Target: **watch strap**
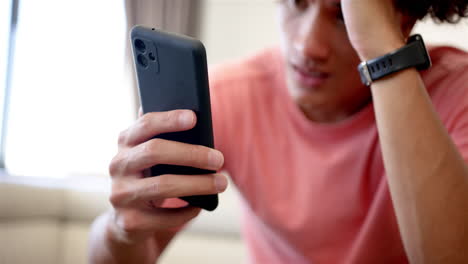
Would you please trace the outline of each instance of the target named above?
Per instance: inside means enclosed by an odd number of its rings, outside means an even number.
[[[411,67],[415,67],[419,70],[428,69],[431,65],[431,61],[421,36],[419,34],[409,37],[408,44],[397,50],[377,58],[361,63],[358,68],[361,75],[361,78],[364,84],[369,85],[374,81],[391,74]]]

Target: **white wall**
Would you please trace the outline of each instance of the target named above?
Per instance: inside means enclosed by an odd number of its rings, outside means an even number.
[[[277,1],[273,0],[206,0],[202,1],[202,16],[200,38],[204,41],[207,48],[210,63],[218,63],[245,55],[253,52],[261,48],[278,42],[278,35],[276,15]],[[422,33],[427,43],[442,44],[451,44],[468,50],[468,20],[463,21],[458,25],[436,25],[430,20],[420,23],[414,31]]]
[[[416,25],[414,32],[421,33],[427,43],[441,45],[451,45],[468,51],[468,19],[463,20],[459,23],[455,25],[444,23],[446,24],[438,24],[434,23],[431,19],[427,19],[423,21]]]
[[[276,5],[274,0],[204,0],[202,3],[201,27],[200,37],[205,44],[207,49],[209,64],[218,63],[245,55],[273,43],[277,43],[278,37],[277,33],[276,10]]]

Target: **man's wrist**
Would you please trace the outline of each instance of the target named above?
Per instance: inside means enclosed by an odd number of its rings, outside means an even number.
[[[394,51],[406,45],[406,41],[402,38],[396,37],[389,37],[384,39],[376,41],[371,46],[364,48],[360,49],[358,52],[358,56],[360,57],[361,61],[367,61],[384,55]]]
[[[132,241],[125,237],[122,230],[116,225],[114,211],[111,210],[104,214],[105,241],[109,256],[117,263],[154,263],[158,257],[155,250],[157,248],[153,237],[149,237],[148,239],[139,241]]]
[[[108,242],[112,244],[130,244],[130,241],[127,241],[122,235],[119,231],[115,222],[115,216],[113,211],[109,211],[105,213],[105,237]]]

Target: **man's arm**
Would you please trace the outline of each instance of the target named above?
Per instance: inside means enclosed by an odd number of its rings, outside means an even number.
[[[434,109],[418,72],[414,68],[402,72],[380,81],[372,85],[372,91],[378,130],[391,195],[404,245],[411,261],[415,263],[460,263],[468,261],[468,170],[466,164],[439,119]]]
[[[377,81],[371,87],[379,136],[388,183],[400,231],[405,249],[412,263],[467,263],[468,256],[468,168],[436,113],[419,74],[415,69],[408,69]],[[361,60],[365,61],[385,54],[403,46],[411,21],[395,8],[394,1],[356,0],[343,0],[341,3],[348,35]]]

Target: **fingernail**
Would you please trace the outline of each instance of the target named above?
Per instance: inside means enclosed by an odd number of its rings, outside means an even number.
[[[223,175],[216,175],[215,178],[215,185],[218,192],[224,192],[227,187],[228,181],[227,183],[227,178]]]
[[[222,154],[222,153],[217,150],[212,149],[212,150],[209,151],[208,156],[208,160],[209,166],[213,169],[217,170],[221,168],[224,162],[224,158]]]
[[[193,114],[191,112],[185,111],[179,115],[179,121],[182,126],[187,127],[191,125],[192,125],[193,121]]]

